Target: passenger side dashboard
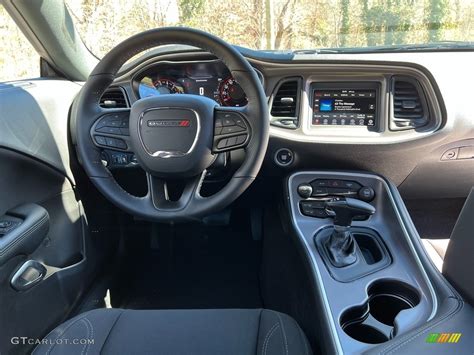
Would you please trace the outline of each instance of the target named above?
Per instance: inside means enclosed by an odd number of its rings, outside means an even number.
[[[338,144],[381,144],[402,142],[423,137],[435,131],[442,126],[443,121],[442,106],[442,99],[438,97],[432,83],[427,75],[420,70],[406,66],[371,65],[361,64],[330,64],[302,70],[299,77],[290,80],[297,82],[301,92],[297,93],[297,114],[287,117],[272,118],[272,124],[281,129],[273,129],[272,133],[287,139]],[[354,101],[362,98],[358,95],[373,95],[374,112],[363,113]],[[315,103],[318,98],[314,95],[320,95],[336,105],[325,112],[316,110]],[[277,83],[270,99],[271,111],[279,101],[286,99],[278,94],[283,84]],[[293,119],[293,125],[285,125],[287,119]],[[291,79],[283,78],[284,83]],[[320,121],[315,125],[315,119]]]

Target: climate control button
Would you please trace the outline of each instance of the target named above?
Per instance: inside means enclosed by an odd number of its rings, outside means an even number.
[[[369,187],[365,186],[367,187],[362,187],[358,192],[358,197],[362,200],[368,202],[372,201],[374,199],[375,195],[375,191],[370,187]]]

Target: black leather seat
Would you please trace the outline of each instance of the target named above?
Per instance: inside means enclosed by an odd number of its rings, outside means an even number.
[[[87,312],[79,315],[61,325],[52,331],[35,350],[33,354],[162,354],[170,355],[175,354],[223,354],[227,355],[236,354],[269,354],[301,355],[312,354],[304,333],[292,318],[284,314],[269,310],[255,309],[199,310],[141,310],[101,309]]]

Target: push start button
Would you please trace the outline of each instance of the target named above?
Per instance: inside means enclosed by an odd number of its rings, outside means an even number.
[[[274,156],[275,163],[280,166],[286,167],[292,164],[294,160],[294,154],[290,149],[286,148],[282,148],[278,150],[277,150]]]

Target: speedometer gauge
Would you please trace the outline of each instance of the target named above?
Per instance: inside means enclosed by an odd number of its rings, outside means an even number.
[[[231,76],[221,82],[219,85],[219,100],[222,106],[245,106],[247,103],[247,98],[243,90],[239,84]]]
[[[172,94],[183,93],[183,89],[179,86],[178,87],[177,83],[169,79],[164,78],[160,78],[153,81],[153,84],[156,90],[159,94]]]

